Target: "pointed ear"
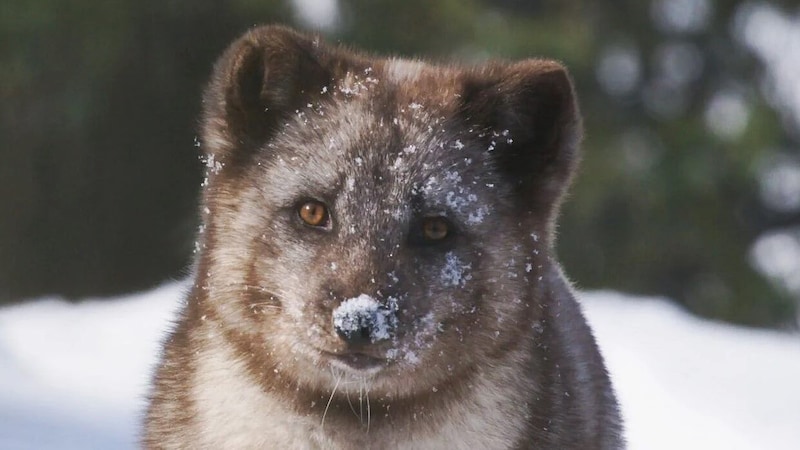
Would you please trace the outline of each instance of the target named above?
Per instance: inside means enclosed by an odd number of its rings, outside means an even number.
[[[300,34],[288,28],[277,26],[264,26],[250,31],[233,43],[216,63],[210,83],[204,95],[203,133],[206,153],[213,154],[220,160],[244,149],[252,149],[264,143],[273,134],[283,118],[314,98],[330,80],[331,76],[319,59],[323,52],[320,47],[319,39]]]
[[[517,197],[526,202],[532,201],[534,209],[545,213],[550,219],[557,213],[561,200],[579,160],[578,148],[582,137],[581,120],[571,80],[565,68],[557,62],[546,60],[527,60],[511,64],[495,64],[467,79],[464,84],[462,112],[466,121],[486,131],[484,138],[487,147],[492,149],[498,168],[517,186]]]

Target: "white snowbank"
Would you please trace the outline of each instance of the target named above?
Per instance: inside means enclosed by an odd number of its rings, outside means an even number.
[[[732,327],[695,319],[662,300],[629,298],[612,292],[585,293],[584,306],[606,357],[626,416],[630,449],[795,449],[800,441],[800,336]],[[187,285],[175,282],[150,292],[112,300],[89,301],[73,305],[51,298],[0,310],[0,449],[102,449],[135,448],[137,428],[143,405],[143,397],[158,346]]]
[[[174,283],[146,293],[122,297],[111,301],[88,301],[76,305],[53,299],[45,299],[17,306],[0,309],[0,449],[112,449],[135,448],[138,422],[144,404],[143,397],[164,331],[169,328],[169,321],[183,296],[184,284]]]
[[[606,359],[621,403],[626,421],[628,441],[631,449],[798,449],[800,445],[800,335],[744,328],[706,321],[690,316],[665,300],[636,298],[609,292],[595,292],[582,295],[584,308]]]

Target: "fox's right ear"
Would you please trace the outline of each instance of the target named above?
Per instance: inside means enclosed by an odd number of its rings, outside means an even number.
[[[275,131],[284,117],[308,102],[310,98],[320,94],[322,88],[330,82],[332,76],[319,59],[323,52],[318,38],[307,36],[282,26],[263,26],[250,31],[233,43],[220,58],[215,65],[211,81],[204,95],[203,138],[206,153],[215,156],[218,161],[224,161],[236,150],[253,149],[263,144]]]

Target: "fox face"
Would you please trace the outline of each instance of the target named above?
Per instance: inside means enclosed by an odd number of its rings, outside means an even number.
[[[318,38],[276,26],[255,28],[233,43],[217,63],[203,100],[202,141],[206,165],[194,284],[173,331],[167,339],[150,398],[143,441],[148,448],[623,448],[620,416],[602,358],[571,289],[553,255],[553,227],[561,201],[577,164],[581,125],[570,79],[563,67],[549,60],[495,61],[468,67],[371,56],[327,44]]]
[[[338,48],[278,26],[252,31],[231,46],[217,65],[204,101],[203,141],[208,168],[204,191],[205,211],[196,287],[207,292],[206,314],[218,322],[220,334],[248,356],[250,371],[267,386],[282,384],[323,392],[358,392],[363,386],[341,380],[368,380],[370,391],[385,398],[404,398],[432,391],[468,375],[477,363],[499,358],[528,336],[541,318],[542,278],[551,266],[552,223],[577,162],[580,121],[569,77],[561,66],[551,61],[495,62],[476,67],[437,66],[417,61],[373,58]]]

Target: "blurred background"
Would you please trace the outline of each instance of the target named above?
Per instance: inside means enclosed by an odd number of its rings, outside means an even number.
[[[330,40],[384,53],[477,62],[490,58],[551,57],[565,62],[574,76],[586,120],[583,168],[562,215],[558,251],[568,273],[581,289],[607,289],[669,297],[697,315],[752,326],[797,328],[800,293],[800,9],[796,1],[682,0],[283,0],[16,0],[0,4],[0,305],[51,294],[71,299],[131,292],[186,276],[192,255],[201,172],[197,136],[200,94],[215,59],[230,41],[255,24],[279,22],[319,31]]]

